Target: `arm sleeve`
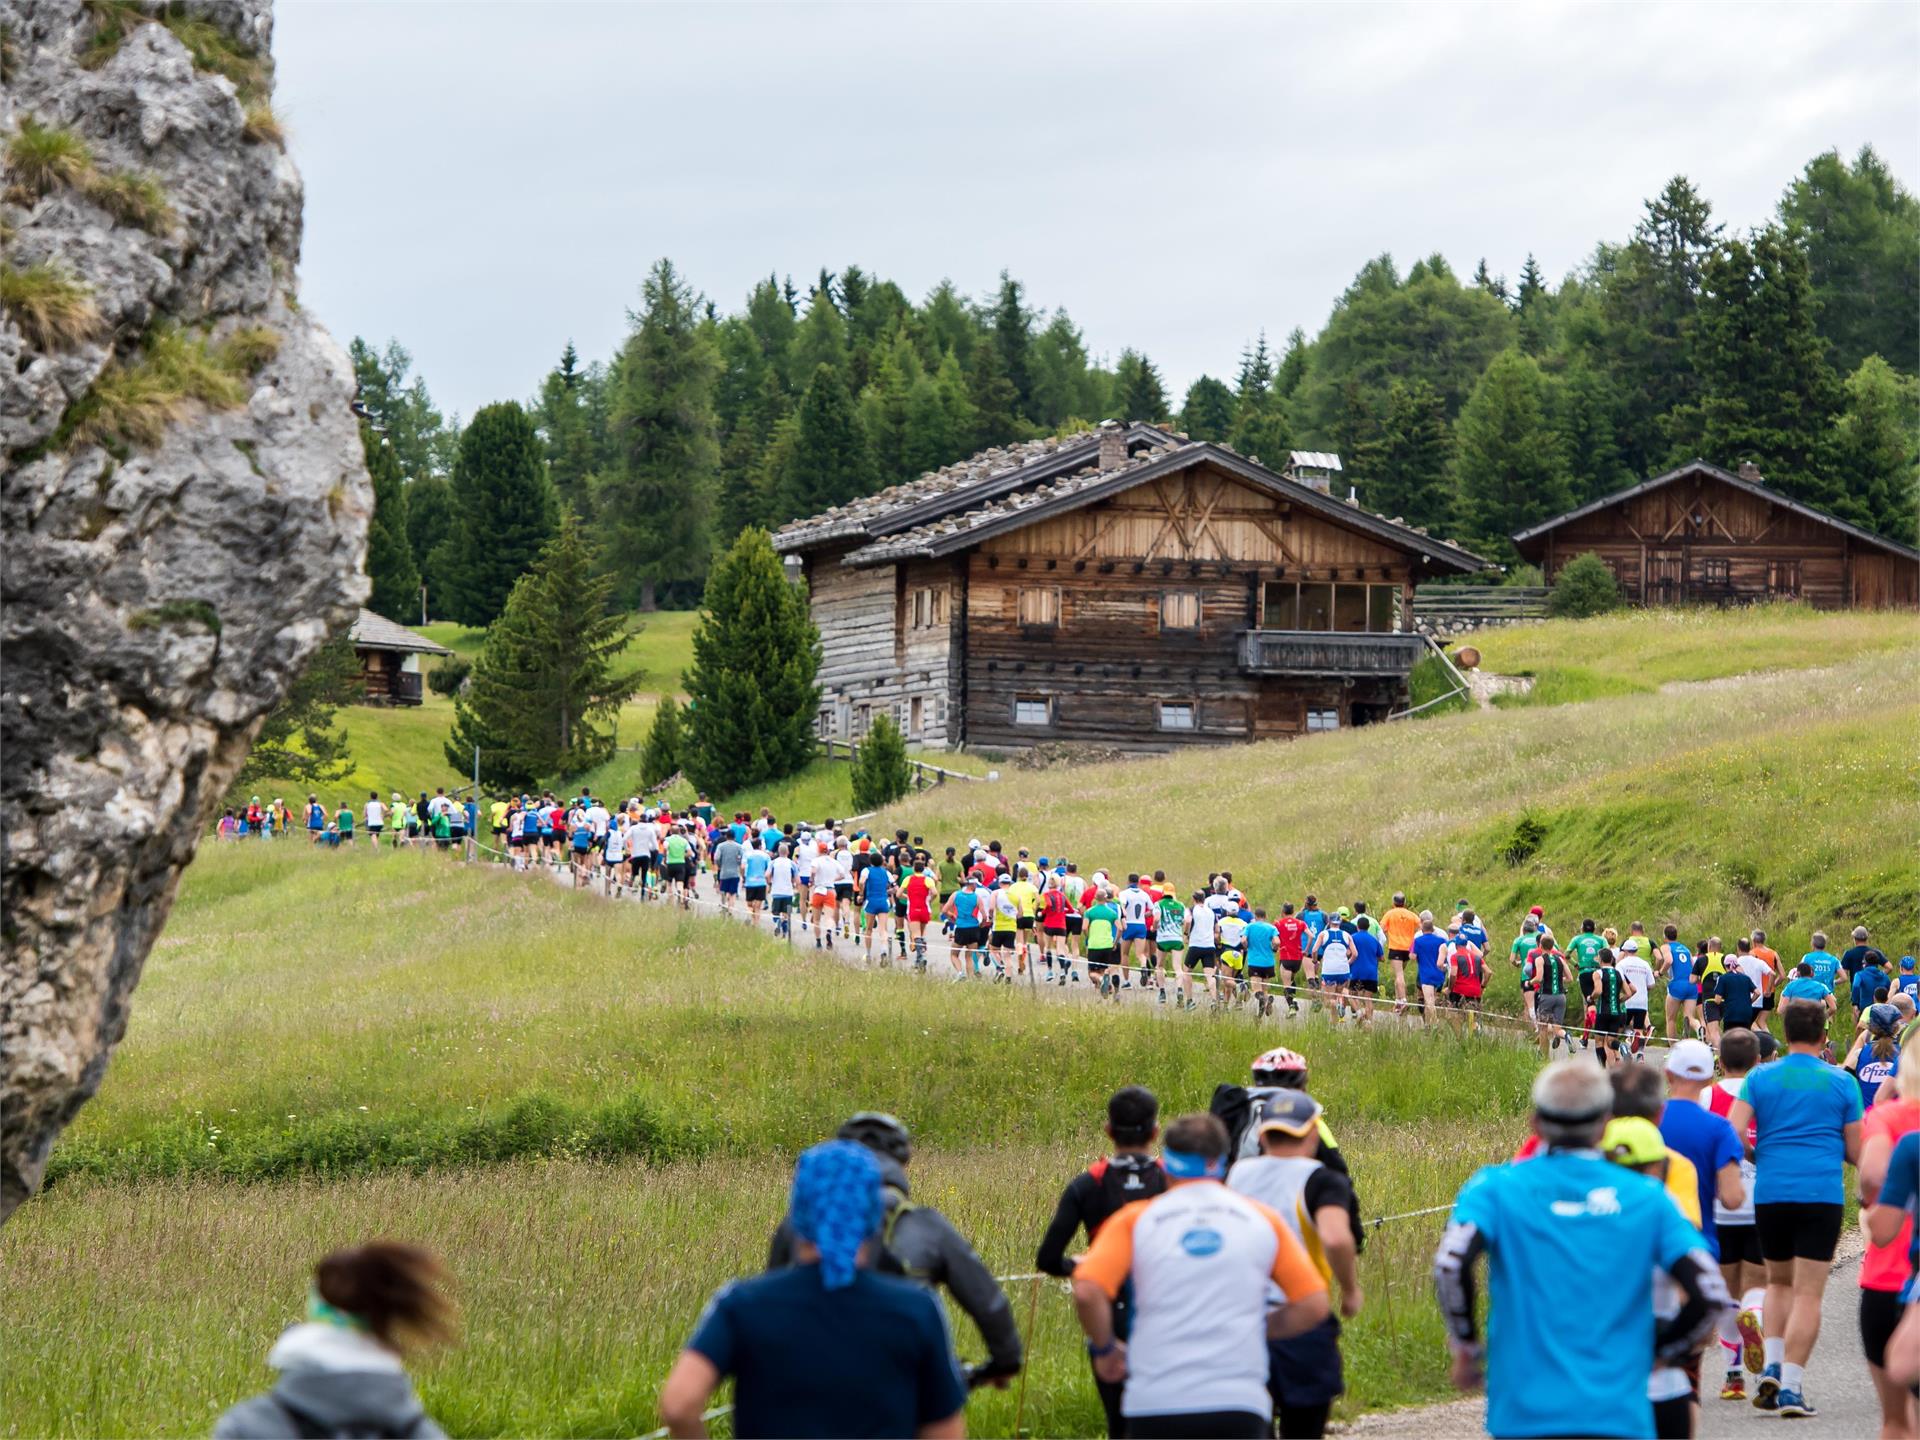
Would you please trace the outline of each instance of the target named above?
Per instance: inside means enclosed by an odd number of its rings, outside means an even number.
[[[1067,1277],[1073,1273],[1075,1267],[1068,1262],[1065,1253],[1082,1221],[1083,1211],[1080,1196],[1086,1176],[1077,1177],[1064,1188],[1053,1216],[1042,1238],[1036,1257],[1036,1269],[1048,1275]]]
[[[732,1286],[726,1286],[713,1296],[699,1320],[686,1347],[705,1357],[724,1376],[734,1373],[737,1339],[731,1311]]]
[[[1486,1247],[1486,1237],[1472,1220],[1460,1220],[1457,1216],[1448,1223],[1434,1259],[1433,1272],[1437,1300],[1450,1335],[1461,1344],[1470,1344],[1476,1340],[1474,1263]]]
[[[1075,1280],[1084,1279],[1096,1284],[1111,1300],[1118,1297],[1130,1274],[1133,1256],[1133,1231],[1141,1211],[1148,1202],[1142,1201],[1127,1205],[1103,1224],[1086,1253],[1081,1257],[1074,1271]]]
[[[1684,1294],[1683,1302],[1677,1314],[1657,1327],[1655,1340],[1656,1359],[1663,1364],[1681,1367],[1711,1337],[1731,1302],[1717,1263],[1705,1249],[1692,1248],[1666,1268]]]
[[[918,1423],[923,1427],[958,1413],[965,1405],[966,1391],[952,1347],[951,1338],[937,1300],[927,1294],[922,1321],[923,1339],[918,1375],[916,1412]]]
[[[942,1216],[921,1210],[941,1226],[940,1249],[945,1284],[961,1308],[971,1317],[987,1346],[990,1363],[997,1369],[1016,1370],[1021,1362],[1022,1348],[1012,1308],[1002,1287],[962,1235]]]

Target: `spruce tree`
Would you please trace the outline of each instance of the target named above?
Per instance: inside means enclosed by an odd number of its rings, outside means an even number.
[[[436,557],[446,558],[445,544],[453,529],[454,517],[451,484],[439,475],[428,475],[414,480],[407,488],[406,520],[408,541],[420,583],[426,586],[429,613],[446,618],[450,613],[450,600],[438,570]]]
[[[613,666],[628,640],[624,619],[610,609],[616,580],[603,571],[597,550],[578,520],[569,513],[515,586],[500,616],[491,624],[464,694],[456,696],[454,728],[444,750],[450,765],[464,774],[472,764],[475,746],[480,750],[479,773],[483,783],[513,788],[569,779],[605,762],[613,754],[619,708],[636,688],[637,675],[616,676]]]
[[[1552,342],[1552,294],[1533,255],[1528,253],[1515,296],[1516,340],[1523,352],[1538,358],[1546,354]]]
[[[1780,218],[1807,253],[1820,330],[1832,348],[1832,364],[1838,373],[1853,373],[1865,358],[1876,353],[1910,376],[1920,371],[1920,260],[1920,201],[1902,185],[1871,145],[1862,147],[1851,166],[1834,150],[1815,157],[1789,186],[1779,205]]]
[[[528,569],[555,528],[557,505],[546,471],[543,445],[530,419],[516,402],[503,402],[481,408],[462,434],[453,472],[450,533],[430,558],[428,567],[441,586],[449,617],[473,627],[489,625],[500,614],[517,579]]]
[[[1031,348],[1033,360],[1033,396],[1029,416],[1039,425],[1056,432],[1073,419],[1090,420],[1102,412],[1098,387],[1091,375],[1083,335],[1064,311],[1056,310],[1044,328],[1034,335]]]
[[[367,608],[391,620],[402,623],[418,612],[420,579],[407,535],[407,492],[393,448],[363,420],[360,431],[374,493],[374,510],[369,528],[366,570],[372,585]]]
[[[1243,350],[1235,384],[1234,393],[1238,406],[1252,411],[1263,407],[1273,384],[1274,369],[1263,329],[1254,346]]]
[[[1179,427],[1194,439],[1215,442],[1226,441],[1233,427],[1235,408],[1233,392],[1221,381],[1202,375],[1191,384],[1184,400]]]
[[[1698,403],[1681,414],[1698,420],[1697,445],[1680,448],[1731,467],[1743,461],[1757,462],[1770,483],[1793,497],[1861,523],[1872,518],[1835,473],[1830,445],[1833,425],[1842,411],[1842,390],[1826,359],[1827,346],[1818,329],[1806,256],[1783,229],[1769,226],[1746,241],[1736,239],[1720,247],[1704,269],[1705,290],[1691,349],[1698,376]]]
[[[683,762],[684,734],[682,711],[676,698],[671,694],[662,696],[645,740],[641,760],[641,781],[643,786],[650,789],[659,785],[681,771]]]
[[[969,371],[976,342],[980,337],[979,327],[968,305],[960,296],[950,280],[942,280],[930,293],[921,309],[916,337],[921,347],[923,363],[930,369],[937,367],[946,353],[950,350],[957,356],[963,374]]]
[[[1128,348],[1121,351],[1115,369],[1115,417],[1127,422],[1161,423],[1169,418],[1168,400],[1158,369],[1141,352]]]
[[[599,380],[580,365],[577,351],[569,339],[557,364],[544,380],[533,413],[545,443],[549,476],[558,497],[590,524],[593,517],[589,486],[595,467],[595,441],[590,393]]]
[[[998,353],[1002,370],[1013,388],[1017,413],[1033,419],[1033,381],[1030,359],[1033,315],[1023,306],[1023,287],[1004,269],[1000,272],[998,296],[991,317],[994,346]]]
[[[798,326],[797,315],[790,297],[771,274],[765,281],[757,283],[749,294],[744,319],[769,367],[774,371],[784,391],[791,393],[796,389],[792,349]]]
[[[806,313],[800,322],[793,344],[793,383],[797,386],[805,384],[821,365],[828,365],[845,375],[848,363],[847,327],[844,318],[834,302],[830,286],[831,277],[822,273],[822,284],[817,284],[810,297]]]
[[[1469,543],[1489,558],[1511,556],[1510,535],[1531,523],[1568,509],[1569,497],[1565,463],[1546,413],[1546,382],[1536,361],[1511,348],[1496,358],[1470,396],[1457,424],[1459,517]]]
[[[1005,372],[997,345],[982,343],[974,347],[972,364],[967,376],[967,394],[972,410],[973,427],[970,439],[972,449],[981,450],[1010,443],[1018,434],[1017,406],[1018,394]]]
[[[903,797],[910,790],[912,773],[904,738],[898,726],[890,715],[883,713],[874,718],[866,736],[860,743],[851,770],[851,799],[856,812],[868,812],[877,810]]]
[[[804,588],[789,582],[765,531],[748,528],[712,566],[693,642],[694,661],[684,678],[691,701],[681,763],[692,782],[706,793],[725,796],[749,785],[781,778],[805,767],[816,753],[815,723],[820,693],[816,681],[820,658],[819,637],[810,617]]]
[[[1282,400],[1291,400],[1299,391],[1307,375],[1310,347],[1303,328],[1295,327],[1288,335],[1286,347],[1274,375],[1273,388]]]
[[[361,670],[348,634],[344,630],[316,650],[279,705],[267,714],[230,789],[231,796],[245,795],[261,780],[275,778],[309,786],[331,784],[344,778],[353,768],[347,731],[335,727],[336,710],[357,700],[362,690]]]
[[[1426,381],[1416,379],[1406,383],[1395,381],[1389,390],[1389,409],[1372,463],[1366,470],[1353,469],[1362,505],[1370,510],[1436,531],[1448,525],[1454,508],[1451,481],[1453,438],[1440,397]]]
[[[910,366],[917,378],[919,368],[917,354],[903,336],[899,357],[891,347],[880,350],[872,368],[872,379],[862,393],[860,407],[863,428],[869,444],[873,465],[879,486],[893,485],[917,472],[908,470],[907,450],[911,380],[902,370],[901,360]]]
[[[1916,528],[1916,487],[1920,482],[1920,437],[1916,436],[1914,417],[1920,413],[1920,380],[1901,374],[1878,355],[1869,355],[1845,381],[1846,404],[1836,430],[1836,457],[1838,468],[1875,531],[1904,543],[1913,544]]]
[[[823,363],[817,367],[799,406],[778,483],[786,515],[803,518],[864,496],[875,488],[870,454],[861,421],[839,370]]]
[[[613,470],[600,478],[595,497],[596,514],[609,542],[610,562],[637,589],[640,609],[653,610],[660,585],[699,577],[705,566],[707,525],[719,458],[713,391],[719,364],[713,341],[703,328],[698,300],[667,259],[656,262],[643,285],[643,305],[617,368],[611,422],[618,458]]]

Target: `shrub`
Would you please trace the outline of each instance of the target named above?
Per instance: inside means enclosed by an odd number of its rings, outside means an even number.
[[[1588,552],[1576,557],[1563,568],[1555,579],[1548,601],[1549,614],[1558,618],[1587,618],[1617,609],[1623,603],[1618,584],[1610,568],[1595,554]]]
[[[436,694],[450,696],[458,692],[470,674],[472,666],[469,659],[457,655],[443,659],[431,669],[427,678],[428,688]]]
[[[1521,814],[1500,854],[1509,867],[1518,867],[1536,854],[1544,843],[1548,832],[1545,824],[1530,814]]]
[[[6,154],[7,167],[13,178],[15,190],[27,201],[37,200],[59,186],[78,187],[94,175],[91,151],[84,140],[72,131],[55,127],[44,127],[30,117],[23,117],[18,133],[9,141]]]
[[[852,802],[857,812],[877,810],[907,794],[911,784],[911,768],[902,734],[890,715],[876,716],[853,762],[851,780]]]
[[[641,786],[651,789],[682,770],[684,731],[681,709],[673,695],[664,695],[661,700],[644,744],[641,761]]]
[[[43,351],[69,349],[101,336],[105,325],[87,287],[58,266],[43,263],[16,270],[0,264],[0,307],[4,307],[30,341]]]
[[[1540,567],[1532,564],[1518,564],[1509,568],[1500,582],[1503,586],[1524,587],[1538,587],[1544,585],[1544,576]]]

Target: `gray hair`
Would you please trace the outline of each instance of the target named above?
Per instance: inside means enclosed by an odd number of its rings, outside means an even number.
[[[1868,940],[1869,936],[1869,930],[1863,925],[1855,927],[1852,933],[1853,940],[1864,942]]]
[[[1815,950],[1824,950],[1827,944],[1828,938],[1824,932],[1814,932],[1811,937],[1811,941]]]
[[[1540,1136],[1550,1145],[1590,1146],[1598,1143],[1612,1110],[1613,1090],[1606,1073],[1593,1059],[1583,1057],[1558,1060],[1541,1070],[1532,1087],[1531,1098]]]

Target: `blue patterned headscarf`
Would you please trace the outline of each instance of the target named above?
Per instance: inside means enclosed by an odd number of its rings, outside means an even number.
[[[802,1153],[797,1164],[790,1199],[790,1215],[794,1235],[819,1249],[823,1287],[831,1291],[852,1284],[859,1247],[879,1230],[882,1219],[881,1168],[870,1150],[857,1142],[836,1140],[817,1145]]]

